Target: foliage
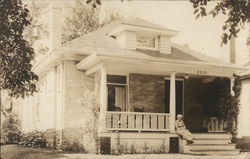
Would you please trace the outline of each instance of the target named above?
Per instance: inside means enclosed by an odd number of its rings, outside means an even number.
[[[86,151],[84,147],[79,141],[80,140],[76,140],[72,141],[67,139],[64,139],[62,146],[62,150],[66,151],[77,152],[86,153]]]
[[[219,106],[219,111],[221,119],[222,119],[229,122],[228,128],[231,132],[236,128],[237,128],[238,117],[240,109],[239,110],[240,105],[240,101],[241,87],[242,87],[240,77],[235,75],[234,85],[233,87],[234,95],[232,95],[229,91],[225,91],[221,98],[220,97]]]
[[[97,100],[93,92],[88,92],[90,93],[83,94],[83,98],[80,101],[81,105],[83,109],[83,114],[84,118],[83,125],[84,125],[83,132],[84,136],[83,137],[84,145],[86,149],[86,151],[93,151],[97,153],[99,149],[99,144],[98,129],[100,125],[99,124],[99,120],[95,120],[98,119],[99,119],[99,105]]]
[[[44,22],[43,17],[42,17],[48,8],[48,5],[49,3],[45,1],[30,1],[32,2],[28,3],[29,14],[27,19],[30,21],[30,25],[27,26],[24,31],[24,39],[26,39],[30,45],[31,46],[34,48],[36,54],[45,54],[48,50],[48,46],[42,41],[46,41],[43,39],[49,39],[49,37],[48,24]]]
[[[100,9],[98,8],[93,8],[92,6],[81,0],[76,0],[73,6],[72,7],[72,15],[67,17],[66,16],[65,23],[63,30],[62,43],[65,43],[97,29],[116,20],[120,20],[124,18],[121,13],[115,10],[110,9],[109,11],[106,11],[106,15],[101,21],[99,17],[100,15]]]
[[[223,33],[222,38],[222,44],[226,44],[229,39],[233,36],[237,37],[237,35],[239,32],[242,27],[243,29],[244,24],[248,22],[250,22],[250,1],[248,0],[222,0],[218,1],[215,7],[208,13],[214,17],[219,16],[217,15],[222,14],[227,15],[227,19],[224,24],[222,28],[223,29],[225,33]],[[190,1],[193,5],[194,11],[195,16],[196,14],[196,18],[207,16],[207,10],[206,12],[207,3],[211,0],[190,0]]]
[[[115,21],[119,20],[121,21],[125,19],[125,18],[122,13],[114,9],[110,8],[108,8],[105,12],[106,14],[102,20],[100,26],[105,26],[103,25],[109,24]]]
[[[34,53],[33,49],[29,46],[28,42],[23,38],[23,32],[24,28],[30,24],[29,20],[27,19],[29,12],[27,8],[22,4],[20,0],[0,0],[0,22],[1,20],[0,27],[0,65],[1,69],[0,74],[0,89],[9,90],[9,95],[16,97],[22,96],[23,98],[25,95],[32,94],[36,89],[34,82],[38,80],[38,76],[31,70],[32,66],[31,61],[34,57]]]
[[[20,140],[21,136],[20,123],[17,117],[18,116],[13,113],[11,113],[7,116],[9,117],[5,120],[4,120],[1,132],[1,139],[3,143],[7,144],[11,144],[18,143]]]
[[[54,129],[47,129],[44,133],[44,134],[46,141],[46,148],[55,149],[57,147],[56,142],[56,130]]]
[[[236,148],[241,150],[242,153],[242,151],[245,152],[250,152],[250,137],[241,137],[243,138],[239,138],[237,142]]]
[[[87,4],[91,4],[93,8],[95,8],[99,5],[101,5],[101,0],[87,0],[86,2]]]
[[[63,42],[64,43],[68,41],[72,40],[85,34],[97,29],[99,26],[99,16],[98,9],[95,9],[81,0],[76,0],[76,1],[72,9],[72,16],[68,17],[66,17],[65,21],[65,25],[63,29],[62,43]]]
[[[46,146],[46,140],[44,132],[36,130],[31,132],[25,133],[23,133],[21,138],[21,142],[20,140],[19,145],[31,147],[40,148],[45,148]]]

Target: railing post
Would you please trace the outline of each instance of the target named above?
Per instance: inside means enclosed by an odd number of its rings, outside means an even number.
[[[176,92],[175,88],[176,90],[175,81],[175,72],[172,72],[170,78],[170,112],[171,116],[170,117],[170,131],[174,132],[175,130],[175,124],[176,108]]]

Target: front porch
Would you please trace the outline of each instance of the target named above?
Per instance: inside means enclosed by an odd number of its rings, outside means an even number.
[[[208,132],[213,126],[213,132],[217,131],[215,128],[222,130],[225,126],[224,122],[220,122],[213,118],[217,110],[214,103],[218,100],[217,93],[223,89],[231,91],[233,80],[233,75],[242,69],[234,66],[214,63],[187,61],[172,60],[146,56],[136,57],[138,56],[113,55],[111,56],[104,54],[98,55],[91,55],[80,62],[77,66],[77,69],[84,70],[86,75],[95,76],[96,93],[100,103],[100,131],[164,131],[175,132],[175,122],[177,114],[183,114],[186,127],[192,132]],[[211,116],[207,116],[207,112],[210,113]]]
[[[230,79],[224,78],[193,76],[189,75],[188,80],[183,77],[179,76],[175,78],[174,85],[171,90],[171,78],[165,76],[157,75],[135,74],[132,73],[126,76],[122,75],[107,75],[107,85],[106,90],[107,94],[106,98],[107,102],[107,110],[105,110],[105,131],[135,131],[142,132],[140,131],[163,132],[174,132],[175,129],[174,124],[176,119],[175,118],[177,114],[184,114],[184,120],[188,129],[192,132],[200,133],[211,132],[223,132],[227,125],[225,121],[218,121],[215,117],[218,108],[214,105],[218,104],[220,90],[226,90],[230,91]]]
[[[239,151],[234,151],[234,145],[229,145],[231,136],[223,132],[226,126],[226,122],[219,121],[213,116],[217,111],[215,105],[219,91],[225,89],[230,92],[232,90],[233,74],[240,70],[234,66],[222,65],[213,63],[171,60],[167,59],[142,56],[113,55],[111,56],[103,54],[101,55],[92,55],[86,58],[77,65],[78,69],[84,70],[86,75],[91,76],[95,78],[96,93],[99,100],[100,108],[100,120],[99,133],[105,144],[103,145],[110,145],[112,150],[116,151],[127,146],[131,149],[139,149],[143,150],[150,146],[153,153],[156,149],[161,151],[163,147],[164,152],[170,152],[171,144],[176,143],[177,139],[179,140],[178,145],[180,152],[191,152],[184,148],[191,148],[194,154],[198,145],[199,148],[199,143],[205,143],[200,153],[207,153],[207,147],[212,146],[211,142],[216,142],[217,146],[222,145],[219,153],[230,152],[238,153]],[[188,147],[185,142],[175,133],[175,122],[177,114],[183,114],[186,126],[193,134],[202,133],[202,135],[198,135],[196,147]],[[220,132],[220,134],[212,134],[209,132]],[[210,142],[206,143],[207,139]]]

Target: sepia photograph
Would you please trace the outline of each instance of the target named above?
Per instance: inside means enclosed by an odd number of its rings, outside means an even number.
[[[0,159],[250,159],[250,0],[0,0]]]

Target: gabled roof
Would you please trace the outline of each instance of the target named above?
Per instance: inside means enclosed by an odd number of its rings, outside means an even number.
[[[121,22],[121,24],[124,24],[136,26],[144,27],[156,29],[169,30],[171,30],[167,28],[154,23],[148,21],[140,18],[136,18],[134,19]]]
[[[134,25],[150,27],[161,29],[168,29],[158,25],[147,21],[142,19],[136,18],[136,19],[125,22],[116,21],[110,24],[104,26],[92,32],[66,43],[64,46],[65,47],[82,49],[92,53],[97,53],[112,55],[110,54],[120,55],[129,54],[132,56],[144,56],[161,58],[173,60],[184,61],[192,61],[209,63],[224,66],[234,67],[236,65],[215,59],[204,54],[193,50],[187,47],[173,43],[171,43],[171,50],[172,54],[168,55],[157,52],[145,50],[128,50],[121,47],[117,40],[113,37],[109,36],[109,33],[120,25],[125,23],[130,25]]]

